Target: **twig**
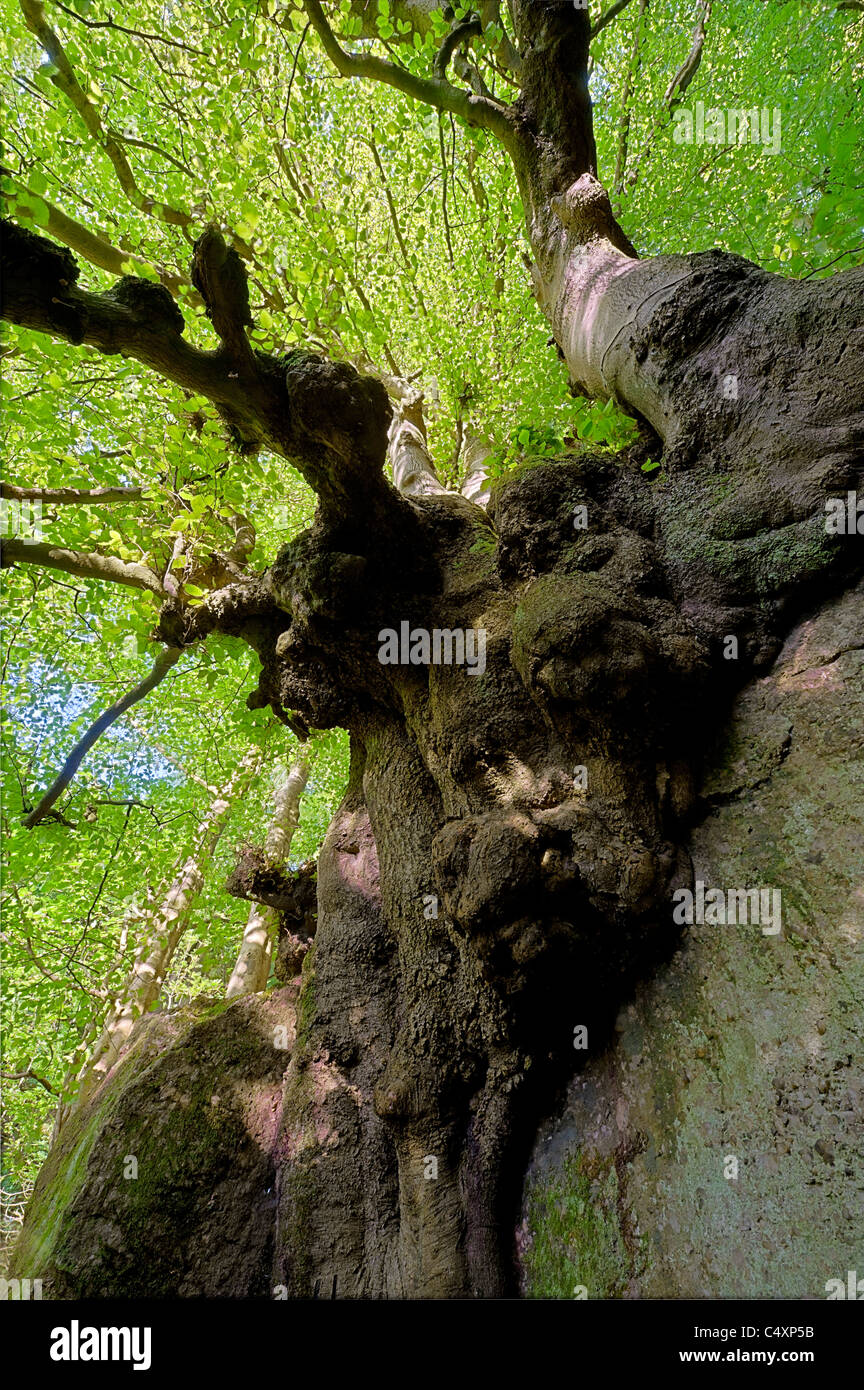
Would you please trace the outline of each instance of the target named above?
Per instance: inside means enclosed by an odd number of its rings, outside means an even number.
[[[154,42],[160,42],[180,49],[198,56],[210,57],[210,53],[166,36],[147,32],[127,27],[114,21],[113,16],[109,16],[107,20],[101,21],[88,20],[81,15],[68,8],[58,0],[53,0],[57,8],[73,19],[89,28],[95,29],[106,28],[132,36]]]
[[[0,1077],[5,1080],[16,1080],[31,1079],[37,1082],[47,1091],[51,1094],[56,1094],[55,1090],[45,1078],[28,1068],[27,1070],[23,1071],[8,1073],[4,1072],[0,1073]]]

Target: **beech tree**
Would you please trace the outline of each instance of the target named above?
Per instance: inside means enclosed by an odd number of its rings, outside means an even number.
[[[855,119],[843,103],[860,68],[860,14],[819,9],[802,38],[798,5],[781,6],[759,36],[763,7],[741,0],[725,9],[716,68],[708,57],[719,5],[612,4],[602,13],[562,0],[446,5],[435,0],[160,7],[142,2],[121,19],[104,5],[21,2],[13,50],[19,168],[6,176],[2,305],[14,364],[40,381],[53,360],[119,373],[124,401],[149,395],[168,420],[163,458],[150,468],[137,447],[121,465],[78,438],[49,478],[31,455],[32,499],[78,518],[131,501],[140,520],[85,548],[80,521],[55,539],[12,538],[3,561],[134,592],[134,630],[171,664],[212,644],[257,658],[249,709],[268,712],[301,744],[312,729],[349,731],[349,780],[318,857],[318,932],[303,965],[298,1028],[286,1078],[274,1267],[291,1296],[500,1297],[513,1290],[513,1223],[527,1151],[541,1118],[574,1066],[574,1027],[599,1046],[632,982],[673,949],[672,894],[693,879],[686,847],[703,753],[735,690],[767,669],[795,615],[861,574],[861,540],[825,528],[825,502],[862,487],[864,279],[849,172]],[[740,186],[759,258],[715,247],[703,192],[719,165],[759,146],[672,143],[685,96],[737,109],[736,82],[812,44],[842,67],[827,137],[816,122],[802,168],[750,170]],[[591,94],[603,109],[603,160],[598,160]],[[291,535],[277,536],[280,498],[291,499]],[[670,247],[661,238],[677,199],[684,204]],[[399,634],[399,660],[382,660],[384,633]],[[94,406],[82,406],[91,441],[100,433]],[[14,64],[42,52],[39,76]]]
[[[214,853],[235,799],[243,794],[257,771],[261,758],[259,750],[253,748],[238,765],[230,782],[214,800],[190,855],[186,858],[161,898],[145,916],[147,930],[137,954],[133,969],[120,994],[114,1001],[102,1031],[77,1075],[72,1089],[75,1103],[82,1104],[114,1064],[137,1019],[147,1012],[156,1001],[175,952],[189,923],[192,906],[203,885],[205,866]],[[60,1121],[64,1118],[61,1106]]]
[[[236,963],[227,987],[227,998],[258,992],[266,988],[270,973],[274,936],[278,931],[278,919],[273,905],[253,900]],[[299,803],[309,775],[309,758],[301,755],[288,771],[276,789],[274,813],[263,845],[266,866],[279,872],[285,868],[293,836],[299,821]]]

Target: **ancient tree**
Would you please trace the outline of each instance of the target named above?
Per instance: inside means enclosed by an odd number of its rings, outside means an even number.
[[[245,261],[212,226],[196,239],[191,277],[219,339],[215,351],[191,346],[170,288],[125,274],[106,293],[88,291],[70,249],[10,224],[4,228],[4,318],[69,342],[132,358],[217,407],[242,460],[262,448],[292,461],[318,496],[316,519],[263,572],[230,574],[197,605],[164,592],[156,636],[172,652],[224,632],[246,641],[260,657],[260,683],[250,698],[302,729],[348,728],[352,750],[350,785],[318,859],[318,933],[306,960],[280,1125],[272,1280],[299,1296],[502,1296],[513,1289],[512,1228],[526,1152],[540,1116],[573,1066],[573,1028],[582,1024],[599,1044],[630,984],[674,945],[670,894],[691,880],[686,838],[694,811],[701,755],[734,690],[768,666],[795,614],[861,573],[861,541],[825,530],[825,501],[862,486],[864,426],[861,318],[864,270],[796,283],[724,252],[638,257],[639,229],[618,226],[597,162],[587,78],[592,27],[587,11],[558,0],[513,0],[511,35],[500,28],[495,61],[508,72],[514,99],[494,98],[466,55],[499,7],[456,21],[425,79],[342,34],[332,7],[306,0],[305,13],[335,72],[355,84],[382,83],[492,135],[515,170],[525,211],[534,294],[550,328],[549,372],[566,370],[574,393],[615,402],[641,423],[644,446],[621,459],[585,450],[461,493],[439,482],[412,399],[393,402],[384,378],[302,346],[271,354],[253,345]],[[421,639],[409,660],[381,661],[381,633],[484,635],[484,662],[432,660]],[[6,558],[73,569],[88,558],[7,547]],[[28,23],[47,46],[42,5],[21,0]],[[639,461],[662,450],[664,481],[651,485]],[[433,6],[405,4],[402,17],[422,25]],[[122,583],[150,583],[128,566]]]

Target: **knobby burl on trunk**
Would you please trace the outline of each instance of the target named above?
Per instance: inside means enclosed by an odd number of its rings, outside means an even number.
[[[476,545],[489,523],[465,498],[392,499],[395,515],[411,510],[412,549],[386,543],[347,515],[335,531],[320,522],[283,551],[265,579],[272,633],[261,651],[267,696],[313,726],[346,725],[352,734],[351,785],[319,859],[319,932],[304,987],[305,1021],[290,1069],[280,1153],[280,1215],[274,1278],[295,1295],[500,1295],[510,1288],[512,1221],[526,1149],[539,1113],[573,1062],[573,1026],[585,1023],[595,1046],[634,977],[670,948],[671,891],[690,882],[685,844],[700,756],[733,687],[768,665],[793,614],[861,566],[860,544],[825,534],[822,494],[797,500],[795,475],[762,482],[756,494],[768,520],[729,523],[717,501],[730,477],[699,461],[659,489],[633,465],[588,456],[527,469],[493,494],[494,555]],[[378,633],[406,621],[414,628],[484,629],[487,671],[479,677],[463,666],[382,666]],[[725,659],[727,635],[738,641],[738,662]],[[587,510],[587,530],[573,527],[580,507]]]
[[[307,956],[275,1160],[278,1196],[272,1278],[293,1296],[499,1296],[514,1290],[512,1233],[525,1157],[539,1117],[574,1064],[573,1028],[586,1024],[593,1050],[634,980],[672,947],[671,893],[692,875],[685,841],[696,812],[699,760],[735,688],[767,667],[794,615],[862,572],[861,538],[826,534],[824,500],[863,485],[862,270],[800,285],[719,252],[638,260],[597,180],[585,68],[589,33],[584,13],[559,4],[515,4],[523,87],[503,134],[524,194],[536,289],[575,389],[616,399],[656,433],[664,478],[650,482],[635,459],[583,454],[524,468],[496,486],[487,512],[456,493],[403,497],[384,478],[390,406],[380,383],[302,350],[267,358],[247,342],[248,302],[240,263],[212,229],[197,243],[194,276],[222,342],[212,354],[188,346],[166,291],[127,278],[103,296],[77,289],[75,262],[43,240],[15,230],[8,238],[7,317],[60,336],[131,355],[216,402],[243,449],[265,446],[295,461],[320,498],[315,524],[286,547],[262,576],[223,588],[193,610],[167,600],[157,634],[176,647],[221,630],[247,639],[261,656],[260,688],[249,697],[299,726],[351,730],[351,782],[318,858],[318,932]],[[466,665],[382,665],[379,632],[409,627],[486,631],[486,671],[472,674]]]

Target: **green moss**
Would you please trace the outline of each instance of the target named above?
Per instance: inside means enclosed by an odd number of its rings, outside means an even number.
[[[266,1075],[273,1056],[270,1040],[251,1024],[247,1012],[236,1004],[207,1000],[168,1016],[148,1018],[109,1083],[70,1117],[41,1172],[13,1262],[27,1276],[79,1280],[108,1269],[121,1280],[127,1296],[158,1297],[175,1292],[180,1251],[193,1232],[201,1206],[229,1173],[235,1158],[250,1146],[245,1117],[234,1096],[236,1082],[254,1081]],[[125,1175],[127,1158],[137,1160],[137,1175]],[[96,1281],[84,1289],[87,1296],[101,1295]],[[122,1248],[108,1244],[122,1227]],[[101,1203],[105,1222],[93,1221]],[[235,1018],[224,1016],[233,1006]]]
[[[12,1255],[10,1274],[19,1277],[41,1278],[52,1263],[64,1214],[87,1179],[90,1154],[104,1126],[106,1115],[113,1111],[116,1101],[115,1097],[108,1106],[74,1115],[68,1120],[61,1142],[54,1147],[40,1173],[27,1213],[27,1220]]]
[[[772,598],[777,592],[828,571],[836,561],[837,548],[834,539],[826,534],[822,520],[819,516],[773,530],[764,529],[752,534],[741,534],[746,522],[731,503],[723,510],[706,516],[702,499],[669,498],[665,513],[664,527],[669,545],[679,563],[699,562],[720,578],[733,580],[740,589],[745,575],[748,589],[754,596]]]
[[[316,1231],[315,1218],[321,1199],[314,1170],[299,1161],[284,1168],[281,1207],[283,1221],[287,1215],[290,1225],[291,1277],[289,1292],[292,1297],[313,1297],[312,1281],[313,1256],[320,1241],[320,1231]]]
[[[731,473],[717,474],[711,479],[710,490],[711,502],[717,507],[728,498],[736,493],[741,480]]]
[[[315,940],[304,957],[301,972],[301,987],[298,1001],[297,1018],[297,1040],[296,1045],[299,1051],[307,1045],[315,1014],[316,999],[315,976],[315,951],[316,945]]]
[[[567,1158],[557,1180],[537,1180],[528,1196],[528,1226],[531,1243],[524,1262],[527,1297],[536,1298],[572,1299],[578,1286],[584,1286],[589,1299],[622,1298],[632,1275],[632,1262],[620,1223],[618,1176],[613,1163],[590,1177],[581,1156]]]

